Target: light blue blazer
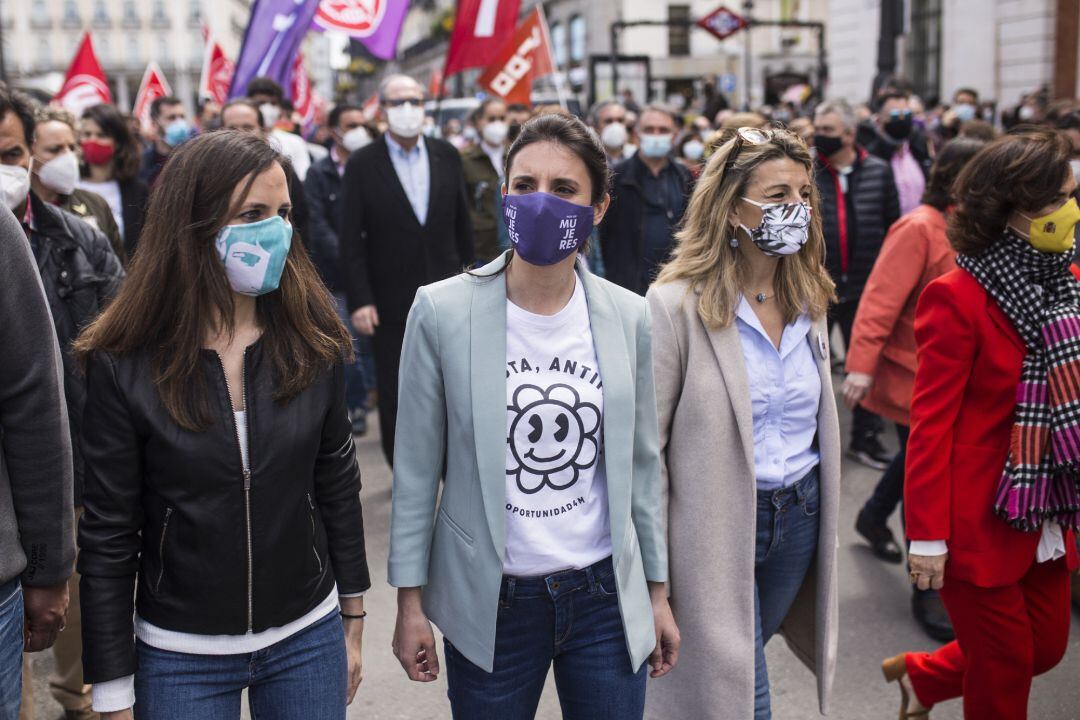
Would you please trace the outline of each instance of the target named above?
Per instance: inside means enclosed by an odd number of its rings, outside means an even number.
[[[486,279],[464,274],[419,289],[408,317],[401,360],[389,560],[389,584],[398,587],[422,586],[425,613],[468,660],[490,672],[493,666],[497,614],[505,548],[507,407],[506,390],[506,291],[504,254],[477,272]],[[667,550],[662,528],[658,431],[651,361],[650,324],[644,298],[594,276],[579,262],[576,268],[584,287],[604,390],[604,456],[608,489],[610,529],[619,601],[630,658],[636,671],[656,645],[651,604],[646,581],[667,581]],[[446,481],[440,497],[440,476]]]

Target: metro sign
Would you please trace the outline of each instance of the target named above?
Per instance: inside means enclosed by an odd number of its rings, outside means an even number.
[[[720,40],[724,40],[739,31],[748,27],[749,23],[745,18],[724,6],[720,6],[713,12],[697,21],[697,25],[708,31]]]

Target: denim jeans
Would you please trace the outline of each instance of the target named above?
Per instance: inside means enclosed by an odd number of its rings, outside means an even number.
[[[772,635],[776,633],[791,607],[816,554],[818,542],[819,512],[819,489],[818,468],[787,488],[776,490],[758,490],[757,495],[757,521],[755,563],[755,693],[754,720],[771,720],[770,690],[764,647]]]
[[[353,328],[348,312],[345,296],[339,293],[335,298],[339,316],[351,335],[355,360],[345,365],[346,399],[347,406],[350,412],[366,410],[368,392],[375,386],[373,351],[370,337],[362,336]]]
[[[554,675],[564,720],[640,720],[644,712],[647,664],[636,670],[632,669],[619,609],[613,565],[610,558],[585,569],[561,572],[545,577],[504,577],[500,594],[493,673],[487,673],[464,657],[448,640],[445,644],[448,692],[454,720],[530,720],[534,718],[549,669],[554,662]]]
[[[864,505],[864,510],[871,519],[881,525],[886,524],[889,518],[903,499],[904,481],[904,470],[906,459],[906,449],[910,430],[908,426],[897,424],[896,426],[899,443],[899,451],[882,475],[871,496]]]
[[[17,720],[20,711],[24,632],[24,606],[20,580],[16,577],[0,585],[0,720]]]
[[[347,661],[343,629],[338,615],[334,612],[313,626],[258,652],[230,655],[200,655],[165,651],[137,641],[138,670],[135,676],[136,702],[133,710],[136,720],[239,720],[241,713],[241,692],[247,687],[252,720],[344,720],[346,715]]]

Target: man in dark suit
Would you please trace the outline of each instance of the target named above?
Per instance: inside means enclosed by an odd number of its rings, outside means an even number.
[[[461,159],[455,148],[447,142],[421,136],[424,122],[423,87],[410,77],[398,75],[385,79],[379,88],[380,114],[390,127],[382,137],[352,154],[346,165],[343,183],[339,237],[343,270],[342,276],[351,322],[358,332],[373,336],[382,444],[388,463],[393,461],[400,356],[407,316],[418,287],[462,272],[474,259],[473,236]]]

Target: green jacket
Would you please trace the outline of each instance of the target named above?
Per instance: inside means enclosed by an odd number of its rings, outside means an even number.
[[[429,618],[467,659],[490,673],[492,669],[505,546],[507,422],[506,373],[506,253],[475,273],[457,276],[419,289],[408,318],[400,364],[401,377],[393,483],[388,580],[395,587],[422,587],[423,606]],[[634,671],[640,668],[655,647],[656,639],[647,581],[667,582],[667,546],[662,524],[660,454],[651,358],[650,323],[644,298],[592,275],[579,260],[577,269],[586,294],[596,353],[603,377],[604,408],[602,425],[613,561],[625,637]]]
[[[500,246],[500,231],[502,219],[499,215],[501,204],[501,186],[499,175],[488,156],[479,145],[475,145],[462,152],[462,162],[471,217],[474,231],[475,253],[478,263],[485,264],[497,257],[504,248]]]

